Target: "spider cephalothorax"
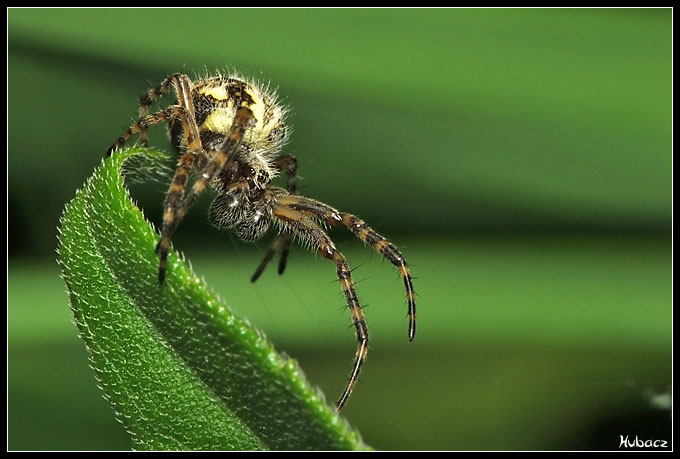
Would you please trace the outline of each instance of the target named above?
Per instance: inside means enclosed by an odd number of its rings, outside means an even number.
[[[161,235],[157,248],[159,255],[159,283],[164,284],[169,246],[173,232],[199,194],[208,186],[219,193],[210,208],[209,219],[215,227],[232,229],[244,241],[253,241],[261,237],[274,222],[280,231],[250,280],[255,282],[277,250],[282,249],[278,272],[284,271],[289,250],[294,237],[317,249],[321,255],[335,263],[338,277],[351,313],[359,344],[349,380],[336,405],[336,412],[343,407],[354,388],[368,349],[368,332],[347,261],[324,230],[321,225],[343,225],[398,268],[406,289],[409,321],[408,336],[411,341],[415,335],[415,297],[409,268],[403,256],[390,242],[352,214],[341,212],[323,203],[297,195],[296,184],[297,159],[291,155],[279,155],[290,133],[286,123],[286,109],[278,101],[274,92],[265,87],[237,76],[220,76],[204,78],[193,82],[184,74],[174,74],[140,97],[140,117],[107,152],[111,154],[133,136],[139,133],[141,144],[147,144],[147,127],[167,121],[171,138],[180,155],[171,184],[165,199]],[[152,114],[147,109],[164,94],[174,90],[177,96],[177,103]],[[286,175],[286,188],[275,187],[269,182],[282,172]],[[190,188],[186,185],[190,175],[196,176]]]

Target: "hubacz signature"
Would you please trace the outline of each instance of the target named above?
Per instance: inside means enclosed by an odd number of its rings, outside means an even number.
[[[620,435],[620,443],[619,448],[644,448],[667,448],[667,440],[652,440],[654,439],[643,440],[639,439],[637,434],[633,440],[629,439],[629,436]]]

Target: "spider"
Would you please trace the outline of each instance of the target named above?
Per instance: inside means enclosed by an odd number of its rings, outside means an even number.
[[[344,226],[398,268],[405,287],[408,307],[408,340],[414,340],[416,325],[416,306],[411,274],[405,258],[395,246],[357,217],[315,200],[298,195],[296,187],[297,158],[292,155],[279,155],[290,134],[286,119],[287,110],[278,100],[273,90],[237,75],[220,75],[203,78],[193,82],[183,73],[169,75],[160,85],[140,96],[140,116],[108,150],[107,157],[138,133],[141,145],[147,145],[147,128],[167,121],[171,141],[180,154],[171,184],[164,201],[161,236],[156,248],[159,258],[158,281],[162,286],[166,276],[166,265],[171,238],[179,223],[204,189],[209,186],[218,193],[209,210],[209,220],[215,227],[231,229],[244,241],[253,242],[262,236],[273,222],[280,230],[250,280],[255,282],[277,251],[282,250],[277,272],[283,274],[290,248],[294,238],[318,250],[321,255],[335,264],[338,278],[351,314],[358,345],[350,375],[334,411],[339,412],[346,403],[355,386],[368,351],[369,335],[363,312],[358,300],[350,268],[345,258],[324,230],[321,225]],[[170,91],[176,92],[177,103],[149,115],[149,107]],[[283,171],[288,185],[285,189],[271,185],[271,180]],[[187,184],[190,175],[195,178],[190,188]]]

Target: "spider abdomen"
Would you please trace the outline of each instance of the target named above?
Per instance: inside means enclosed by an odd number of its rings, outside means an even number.
[[[241,142],[241,150],[247,152],[255,152],[267,158],[272,158],[278,155],[289,135],[285,120],[287,111],[285,107],[278,102],[274,93],[269,91],[267,87],[237,78],[220,76],[199,81],[192,88],[191,92],[196,121],[202,141],[207,140],[203,145],[207,150],[211,146],[218,150],[222,145],[231,126],[238,107],[246,107],[252,111],[251,125],[245,133]]]

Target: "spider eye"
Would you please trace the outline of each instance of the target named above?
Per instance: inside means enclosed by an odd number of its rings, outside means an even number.
[[[265,171],[263,170],[259,172],[257,177],[257,181],[261,184],[267,183],[269,180],[269,174]]]

